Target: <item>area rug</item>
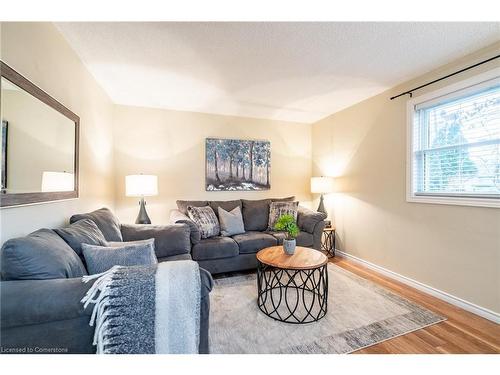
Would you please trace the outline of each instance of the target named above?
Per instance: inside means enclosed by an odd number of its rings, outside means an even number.
[[[445,320],[446,319],[373,283],[335,265],[328,264],[329,279],[328,312],[324,318],[317,322],[300,325],[280,322],[268,317],[259,310],[256,301],[257,294],[256,275],[250,274],[217,279],[211,295],[210,328],[210,353],[227,354],[272,354],[277,353],[300,354],[347,353],[408,333]]]

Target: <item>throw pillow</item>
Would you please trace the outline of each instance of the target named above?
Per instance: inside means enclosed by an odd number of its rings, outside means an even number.
[[[222,208],[218,206],[218,214],[220,223],[221,235],[224,236],[230,236],[244,233],[245,231],[241,209],[238,206],[229,212]]]
[[[226,211],[229,212],[233,210],[234,208],[239,207],[241,208],[242,205],[241,200],[233,200],[229,201],[209,201],[208,204],[214,211],[217,217],[218,215],[218,208],[220,207]]]
[[[142,266],[153,265],[157,263],[157,259],[154,250],[154,239],[150,239],[145,241],[129,242],[125,243],[121,246],[100,246],[86,244],[82,244],[82,250],[86,261],[89,274],[96,274],[104,272],[116,265],[125,266]]]
[[[269,206],[272,200],[268,199],[263,199],[261,200],[242,200],[242,207],[243,205],[242,213],[246,232],[247,231],[264,231],[267,229],[269,220]]]
[[[122,241],[122,236],[120,228],[120,223],[117,217],[107,208],[102,208],[92,212],[83,214],[77,214],[73,215],[70,219],[70,223],[73,223],[83,219],[91,219],[97,226],[101,231],[107,241]]]
[[[155,238],[155,252],[158,259],[180,254],[189,254],[191,250],[191,244],[190,240],[191,230],[187,225],[183,224],[157,225],[146,224],[142,225],[128,224],[124,224],[122,227],[122,234],[125,241],[134,241],[141,240],[145,238]],[[195,223],[189,220],[196,228],[199,237],[198,227]]]
[[[199,207],[209,206],[208,201],[195,201],[177,200],[176,203],[179,211],[186,215],[188,214],[188,206]]]
[[[52,230],[48,229],[41,229],[24,237],[16,238],[6,241],[2,247],[0,263],[1,268],[2,280],[41,280],[50,279],[73,278],[80,277],[87,274],[85,268],[77,254],[69,247],[65,241]]]
[[[155,239],[154,238],[150,238],[150,239],[141,240],[125,241],[108,241],[106,244],[107,247],[121,247],[131,245],[136,245],[147,244],[153,241],[153,247],[155,247],[154,243]]]
[[[103,234],[97,226],[95,222],[90,219],[83,219],[63,228],[53,229],[81,258],[82,256],[82,251],[81,247],[82,243],[105,246],[107,244]]]
[[[274,227],[277,221],[281,216],[286,215],[292,215],[296,221],[297,220],[298,202],[291,202],[285,201],[287,202],[273,202],[270,204],[269,215],[268,230],[274,231]]]
[[[291,202],[295,201],[295,196],[288,196],[290,197],[278,198],[271,198],[271,201],[274,202],[283,202],[288,201],[286,202]]]
[[[187,211],[189,218],[195,222],[198,226],[200,228],[201,238],[208,238],[219,235],[220,231],[220,228],[218,220],[213,210],[210,206],[200,207],[189,206]]]

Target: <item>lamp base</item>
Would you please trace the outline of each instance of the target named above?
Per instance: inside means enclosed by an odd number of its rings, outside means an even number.
[[[328,214],[324,206],[324,199],[323,194],[321,194],[320,201],[317,211],[318,212],[320,212],[326,214],[328,218]],[[330,220],[325,219],[325,228],[331,228],[331,224],[332,225]]]
[[[147,213],[145,206],[146,204],[144,199],[142,196],[140,203],[140,210],[135,223],[138,224],[151,224],[151,221]]]
[[[320,197],[320,202],[318,207],[317,212],[321,212],[322,213],[327,214],[327,212],[324,206],[324,198],[322,193]]]

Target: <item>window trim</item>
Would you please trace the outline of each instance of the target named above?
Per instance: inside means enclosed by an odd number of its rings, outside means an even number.
[[[415,107],[426,102],[432,101],[452,94],[455,92],[466,89],[469,87],[481,84],[486,81],[500,79],[500,68],[495,68],[483,73],[479,74],[469,78],[411,99],[407,103],[407,141],[406,148],[407,152],[406,159],[406,201],[412,203],[422,203],[469,206],[487,207],[500,208],[500,199],[495,198],[475,197],[464,194],[455,196],[451,195],[418,193],[413,192],[414,181],[413,170],[413,157],[414,153],[413,146],[413,131],[414,117],[416,112]]]

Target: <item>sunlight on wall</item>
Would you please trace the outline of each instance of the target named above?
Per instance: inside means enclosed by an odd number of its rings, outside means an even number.
[[[169,223],[169,209],[176,208],[176,199],[211,200],[254,199],[295,195],[303,206],[311,207],[311,196],[309,184],[311,175],[311,125],[239,117],[124,106],[115,106],[114,118],[115,140],[115,187],[116,213],[125,223],[134,220],[138,209],[136,200],[125,197],[124,175],[141,173],[158,175],[159,196],[148,198],[148,212],[153,222]],[[205,138],[220,137],[231,139],[269,140],[271,144],[271,190],[238,192],[238,191],[205,192]]]

